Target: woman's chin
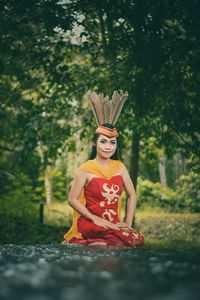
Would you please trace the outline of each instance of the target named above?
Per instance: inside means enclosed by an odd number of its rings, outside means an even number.
[[[103,152],[102,157],[106,159],[110,158],[113,154],[111,153],[104,153]]]

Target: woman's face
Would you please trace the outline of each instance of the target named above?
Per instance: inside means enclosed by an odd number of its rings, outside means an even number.
[[[117,142],[116,137],[110,138],[107,137],[103,135],[99,135],[99,136],[96,143],[97,154],[103,158],[109,158],[115,153],[117,146]]]

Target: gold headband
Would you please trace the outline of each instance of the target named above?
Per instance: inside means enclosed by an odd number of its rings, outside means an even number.
[[[118,137],[118,132],[116,128],[110,129],[112,128],[105,127],[101,125],[96,129],[95,133],[104,135],[110,138],[114,137]]]

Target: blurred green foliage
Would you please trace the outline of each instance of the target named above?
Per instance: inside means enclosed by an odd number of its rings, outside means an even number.
[[[53,175],[53,190],[54,200],[60,202],[66,201],[67,197],[67,177],[61,171],[61,170],[56,169]]]
[[[35,228],[39,221],[38,209],[39,209],[33,201],[33,192],[32,183],[30,179],[25,175],[19,172],[15,178],[10,178],[7,193],[1,195],[0,202],[0,224],[1,228],[0,235],[0,241],[3,242],[13,243],[18,242],[22,243],[35,235]]]
[[[56,168],[53,168],[49,175],[51,180],[52,194],[52,200],[55,201],[61,202],[66,201],[67,193],[68,188],[69,190],[69,179],[66,174],[63,173],[63,171]],[[36,202],[42,201],[42,199],[45,203],[45,197],[46,199],[45,192],[44,180],[45,180],[44,174],[41,174],[38,179],[36,183],[35,187],[33,191],[33,197]]]
[[[173,205],[173,201],[175,194],[170,188],[165,189],[164,190],[159,182],[155,183],[152,182],[148,180],[141,180],[140,177],[138,181],[137,198],[138,198],[137,207],[140,208],[148,207],[159,208],[167,209],[169,206],[170,210]],[[170,205],[171,200],[172,200],[172,204]]]
[[[176,210],[184,211],[199,212],[200,212],[200,178],[199,174],[196,174],[192,172],[189,174],[180,176],[180,177],[177,182],[176,193],[176,199],[175,197],[176,205]]]
[[[139,177],[138,186],[138,198],[137,207],[143,209],[148,207],[153,208],[160,208],[165,211],[178,212],[200,212],[200,176],[192,172],[187,175],[182,175],[177,181],[176,189],[163,188],[160,183],[154,183],[148,180],[142,180]]]
[[[62,231],[64,233],[69,222],[64,222],[64,219],[68,220],[69,211],[65,211],[63,207],[58,212],[55,208],[50,214],[46,206],[44,208],[44,224],[39,224],[39,205],[42,200],[44,203],[44,187],[43,180],[39,177],[40,187],[34,187],[30,179],[22,173],[18,173],[17,177],[9,177],[7,185],[7,190],[0,198],[0,243],[35,243],[62,242]],[[58,177],[55,187],[57,191],[55,198],[59,201],[66,201],[66,191],[63,185],[64,178],[60,172],[60,178],[58,172],[54,172],[57,179]],[[62,214],[62,225],[60,220]]]
[[[140,175],[138,190],[138,208],[148,206],[171,211],[182,211],[199,212],[199,175],[191,172],[191,168],[199,174],[200,107],[199,103],[200,71],[200,42],[199,37],[200,19],[198,15],[200,8],[200,1],[144,1],[141,7],[141,1],[102,0],[63,1],[47,0],[24,1],[9,0],[0,2],[1,15],[0,22],[1,43],[0,52],[0,92],[1,96],[0,107],[1,149],[0,168],[1,208],[0,213],[2,229],[1,238],[10,242],[15,241],[15,233],[19,240],[38,240],[38,204],[45,199],[44,182],[46,167],[51,165],[52,192],[54,201],[64,202],[75,170],[80,162],[82,147],[81,140],[87,145],[96,125],[84,97],[85,92],[90,89],[110,95],[113,90],[122,88],[129,91],[127,102],[117,125],[122,137],[125,161],[135,178]],[[161,156],[166,158],[166,170],[169,188],[163,189],[159,182],[158,164]],[[55,166],[58,156],[62,164],[66,164],[67,171]],[[74,153],[74,157],[64,157],[64,152]],[[49,235],[52,229],[46,229]]]

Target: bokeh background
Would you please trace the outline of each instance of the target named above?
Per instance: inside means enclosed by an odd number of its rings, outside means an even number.
[[[0,29],[1,35],[0,46],[0,123],[1,135],[0,148],[1,152],[0,165],[1,191],[0,198],[0,237],[1,243],[27,244],[61,242],[65,231],[70,227],[72,210],[67,203],[67,196],[76,168],[88,159],[91,147],[91,138],[96,127],[95,121],[87,101],[86,92],[92,90],[103,93],[111,98],[113,90],[128,90],[129,96],[117,124],[121,137],[122,148],[121,152],[122,160],[128,168],[137,192],[137,211],[133,226],[140,229],[145,235],[147,246],[187,247],[191,248],[199,247],[200,241],[200,105],[200,38],[199,34],[200,22],[200,2],[196,0],[166,0],[162,1],[116,0],[70,0],[66,1],[44,0],[8,0],[0,2]],[[124,194],[123,201],[125,208],[126,198]]]

